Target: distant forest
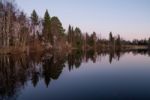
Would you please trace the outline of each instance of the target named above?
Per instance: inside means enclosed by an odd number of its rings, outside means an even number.
[[[150,47],[150,38],[139,40],[136,39],[132,41],[130,41],[122,39],[120,35],[114,36],[112,32],[109,33],[109,39],[104,39],[97,37],[96,31],[91,34],[87,33],[83,33],[79,27],[74,27],[70,25],[69,24],[68,31],[64,29],[61,22],[58,17],[54,16],[50,16],[48,10],[45,11],[44,18],[39,18],[38,14],[37,14],[36,10],[33,10],[30,17],[26,16],[26,14],[18,9],[14,0],[10,2],[12,0],[1,0],[0,3],[0,53],[11,53],[26,52],[30,51],[31,52],[40,51],[53,50],[57,50],[62,51],[75,49],[86,50],[94,49],[95,50],[112,50],[112,48],[116,50],[120,50],[138,48],[146,49]]]

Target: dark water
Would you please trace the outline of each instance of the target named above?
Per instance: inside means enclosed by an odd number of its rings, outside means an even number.
[[[140,99],[141,100],[150,100],[150,52],[143,50],[138,51],[120,52],[98,52],[90,51],[85,53],[78,51],[69,54],[63,53],[49,53],[22,55],[0,55],[0,100],[101,100],[99,99],[106,100],[121,100],[125,99],[134,100]]]

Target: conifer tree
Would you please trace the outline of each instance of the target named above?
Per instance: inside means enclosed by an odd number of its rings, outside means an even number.
[[[35,36],[37,32],[36,33],[35,27],[39,24],[38,17],[38,16],[35,10],[34,9],[31,15],[32,26],[34,38],[35,40]]]
[[[48,11],[47,9],[44,16],[43,27],[43,35],[46,42],[50,42],[52,45],[53,41],[53,37],[51,33],[51,20],[50,16],[48,12]]]

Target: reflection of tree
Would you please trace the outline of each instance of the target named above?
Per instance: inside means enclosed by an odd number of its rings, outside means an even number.
[[[64,62],[65,63],[63,58],[62,57],[58,57],[55,55],[53,55],[53,56],[47,59],[44,59],[43,62],[43,74],[45,81],[46,86],[47,84],[47,88],[49,84],[52,78],[53,79],[55,80],[58,79],[58,78],[60,75],[64,66]]]
[[[97,58],[102,56],[103,57],[107,55],[108,53],[109,57],[109,60],[110,64],[112,63],[113,59],[120,61],[119,60],[122,55],[124,53],[119,50],[121,49],[117,49],[116,52],[113,48],[113,50],[103,51],[90,50],[84,51],[85,52],[79,51],[78,50],[71,52],[73,53],[68,54],[68,64],[69,70],[73,70],[75,68],[73,67],[78,68],[80,67],[82,62],[89,62],[89,60],[93,62],[94,64],[95,62],[96,64]]]
[[[87,50],[86,57],[86,58],[87,63],[89,59],[93,61],[95,64],[97,56],[97,52],[94,50],[89,50],[88,52]]]
[[[74,64],[75,60],[74,62],[75,58],[74,59],[75,55],[74,55],[71,53],[72,54],[68,54],[68,64],[69,70],[73,69]]]
[[[139,54],[144,55],[145,55],[149,54],[149,50],[145,49],[139,49],[135,50],[130,51],[135,55]]]
[[[82,59],[83,55],[82,51],[75,51],[70,54],[68,54],[68,64],[69,70],[72,70],[74,66],[77,68],[79,68],[82,62]]]
[[[43,74],[45,82],[45,83],[47,86],[47,88],[49,84],[51,79],[51,73],[50,72],[52,64],[53,58],[49,58],[51,59],[45,59],[43,62]]]
[[[121,51],[119,49],[115,51],[113,50],[111,51],[110,49],[109,54],[109,61],[111,65],[113,59],[115,59],[119,61],[119,60],[121,56]]]
[[[39,58],[35,58],[39,55],[34,55],[34,57],[23,55],[1,55],[0,58],[0,99],[4,99],[11,98],[11,99],[17,96],[20,90],[24,87],[25,83],[31,79],[31,82],[35,88],[39,81],[39,78],[43,76],[45,81],[45,84],[48,86],[51,80],[52,79],[57,80],[60,75],[64,66],[65,60],[64,61],[63,57],[64,56],[60,57],[56,55],[54,56],[53,54],[52,56],[48,58],[44,56],[39,56]],[[39,60],[40,57],[40,62]],[[42,59],[43,57],[43,61]]]
[[[121,54],[120,55],[120,50],[117,50],[116,52],[117,60],[119,61]]]
[[[73,70],[75,68],[79,68],[83,62],[88,62],[89,60],[94,62],[98,61],[97,58],[97,57],[101,57],[101,58],[109,54],[109,62],[112,63],[113,59],[117,60],[118,61],[123,54],[131,52],[135,55],[139,54],[144,55],[149,55],[150,57],[150,51],[146,50],[142,50],[122,51],[119,50],[115,51],[96,51],[90,50],[85,52],[76,50],[71,53],[67,54],[57,53],[51,53],[47,54],[47,53],[36,54],[24,55],[26,54],[20,55],[0,55],[0,99],[8,99],[17,98],[17,97],[19,93],[23,88],[27,82],[27,81],[31,81],[34,87],[36,87],[41,78],[43,78],[47,87],[48,87],[51,81],[56,80],[58,79],[61,74],[66,62],[68,63],[69,70]]]
[[[109,54],[109,59],[110,65],[112,63],[112,59],[114,56],[114,52],[110,51]]]
[[[79,68],[81,66],[82,60],[82,51],[76,51],[75,56],[76,54],[75,59],[75,64],[74,64],[76,68]]]
[[[31,78],[33,86],[36,87],[37,84],[39,80],[39,73],[37,72],[33,72],[32,76],[32,80]]]
[[[18,58],[18,57],[11,56],[5,55],[1,55],[0,58],[0,98],[3,99],[14,98],[18,95],[16,93],[20,90],[22,85],[24,85],[24,82],[25,84],[27,77],[26,79],[26,74],[24,73],[26,69],[25,64],[27,64],[23,61],[25,61],[24,59],[26,58],[22,57],[21,57],[19,61]],[[22,67],[18,66],[20,65],[24,66]]]
[[[150,57],[150,50],[148,50],[148,54]]]

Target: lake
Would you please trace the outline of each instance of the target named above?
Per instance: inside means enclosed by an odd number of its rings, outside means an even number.
[[[0,100],[101,100],[99,99],[106,100],[121,100],[125,99],[125,100],[129,99],[150,100],[150,52],[146,50],[133,50],[135,51],[101,52],[96,52],[92,51],[86,52],[75,51],[71,53],[43,53],[39,54],[35,53],[31,54],[15,55],[0,55]]]

